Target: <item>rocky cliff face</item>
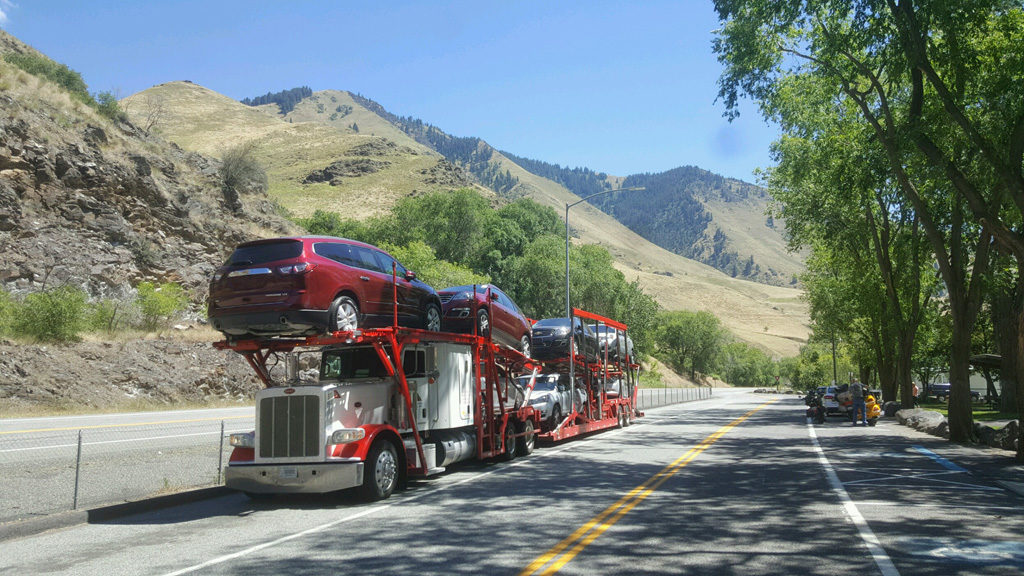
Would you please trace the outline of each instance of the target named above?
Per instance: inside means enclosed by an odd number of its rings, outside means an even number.
[[[149,136],[128,122],[110,122],[85,106],[61,96],[55,88],[17,70],[13,88],[0,93],[0,286],[18,293],[68,283],[83,287],[92,295],[117,296],[127,294],[139,281],[174,281],[183,284],[198,302],[205,298],[207,277],[235,244],[254,238],[295,232],[290,224],[276,214],[274,204],[263,194],[223,190],[218,175],[219,162]],[[33,84],[39,93],[53,92],[50,98],[29,96]]]

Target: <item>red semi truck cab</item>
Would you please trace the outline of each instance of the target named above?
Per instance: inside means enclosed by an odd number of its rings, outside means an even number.
[[[356,487],[369,499],[387,498],[411,467],[427,475],[443,471],[450,464],[477,456],[483,428],[508,427],[513,433],[498,436],[514,443],[534,411],[523,405],[523,394],[507,384],[487,395],[487,364],[481,362],[473,343],[420,341],[402,346],[374,344],[342,344],[321,348],[318,382],[273,386],[260,391],[256,397],[255,431],[231,436],[230,443],[235,447],[225,474],[226,486],[252,494],[287,493],[321,493]],[[478,426],[485,419],[491,426]],[[532,441],[533,421],[529,429]]]

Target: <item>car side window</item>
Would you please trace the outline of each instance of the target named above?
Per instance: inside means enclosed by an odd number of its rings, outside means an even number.
[[[514,310],[514,306],[509,298],[501,291],[497,291],[498,293],[499,301],[506,309],[510,310]]]
[[[365,269],[378,272],[385,272],[376,258],[375,252],[367,248],[361,247],[352,247],[358,257],[359,262],[358,266]]]
[[[378,261],[383,268],[385,272],[390,274],[392,271],[392,263],[394,263],[396,273],[398,277],[404,277],[406,270],[403,266],[394,259],[383,252],[375,252]]]

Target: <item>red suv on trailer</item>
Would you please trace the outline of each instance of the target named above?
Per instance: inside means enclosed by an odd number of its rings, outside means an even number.
[[[519,308],[507,295],[495,286],[486,284],[457,286],[443,289],[439,293],[443,308],[443,329],[451,332],[474,333],[474,308],[477,335],[486,336],[490,333],[493,340],[504,345],[518,350],[528,357],[531,353],[531,338],[532,325]],[[491,303],[487,301],[489,292]],[[474,290],[476,301],[474,305]]]
[[[213,327],[230,337],[261,336],[299,336],[392,325],[395,287],[391,265],[397,265],[398,324],[438,331],[441,325],[440,300],[435,290],[419,280],[387,253],[371,245],[342,238],[309,236],[267,239],[244,243],[238,246],[224,265],[215,272],[210,285],[208,315]]]

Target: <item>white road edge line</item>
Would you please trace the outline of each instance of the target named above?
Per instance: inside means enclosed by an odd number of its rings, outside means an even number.
[[[872,530],[843,486],[834,469],[829,462],[818,440],[813,424],[808,420],[807,426],[811,440],[818,455],[818,459],[824,469],[830,485],[833,490],[838,496],[843,505],[845,510],[857,528],[860,536],[866,545],[879,570],[883,576],[899,576],[899,573]]]

